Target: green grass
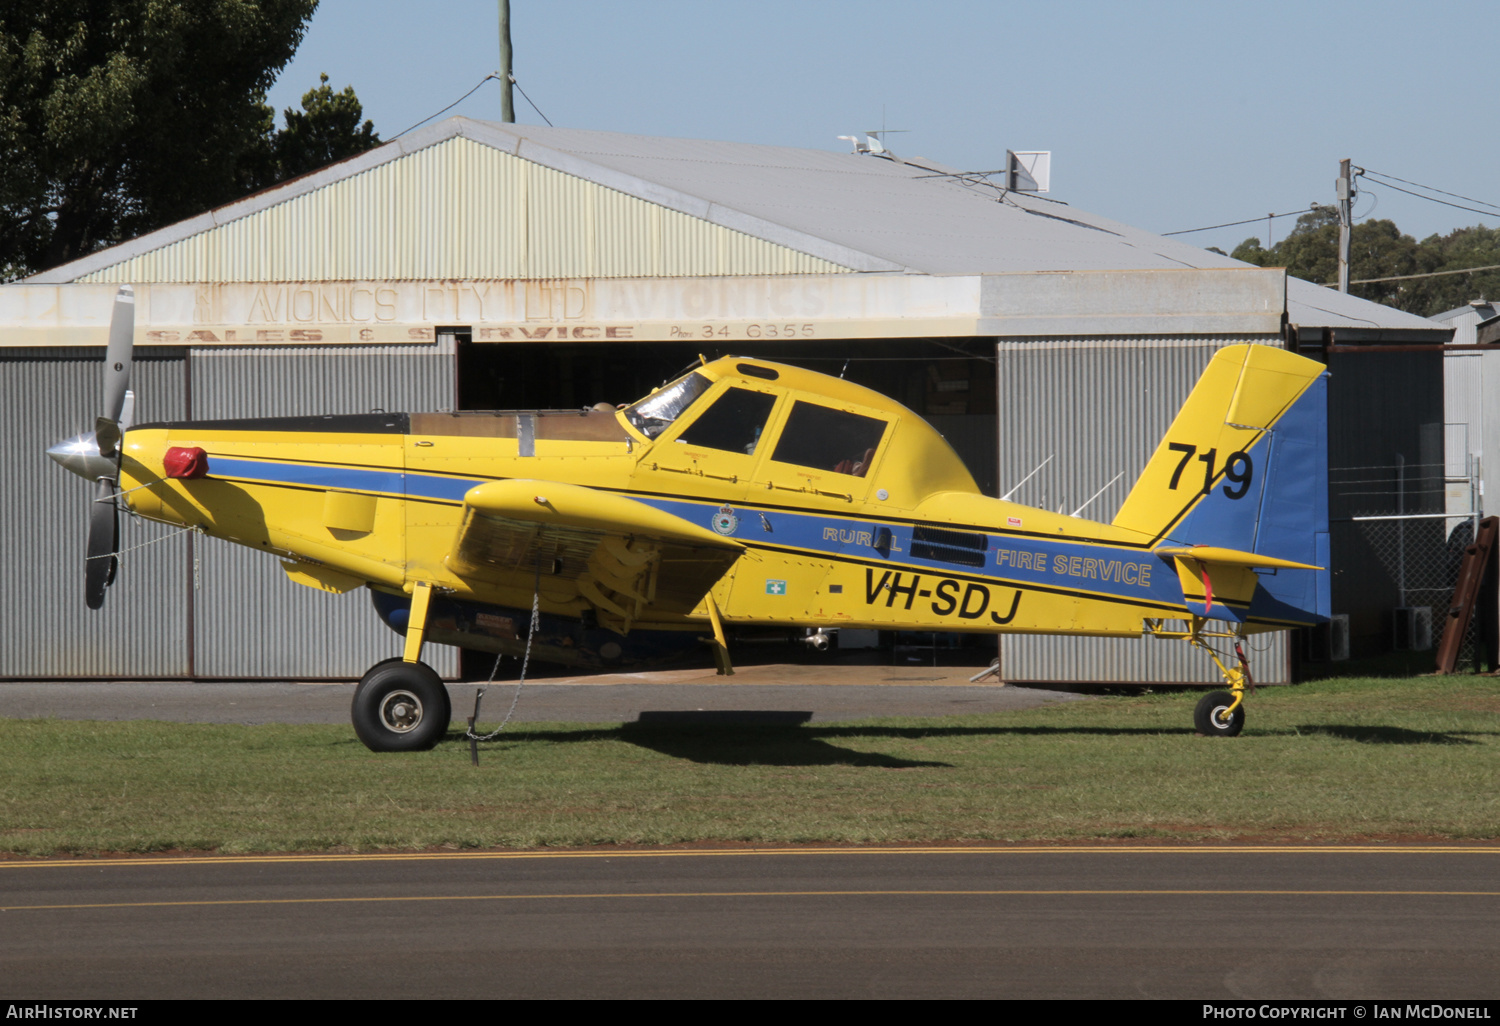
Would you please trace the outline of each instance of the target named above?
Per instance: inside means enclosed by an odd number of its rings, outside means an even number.
[[[372,755],[343,726],[234,726],[32,720],[0,720],[0,851],[23,855],[178,850],[237,852],[560,846],[694,842],[874,842],[1113,839],[1342,841],[1398,838],[1493,839],[1500,835],[1500,679],[1459,676],[1443,678],[1344,678],[1263,690],[1249,700],[1246,733],[1236,740],[1200,738],[1190,728],[1197,693],[1110,697],[1009,714],[794,727],[521,725],[482,748],[478,769],[456,737],[429,753]]]

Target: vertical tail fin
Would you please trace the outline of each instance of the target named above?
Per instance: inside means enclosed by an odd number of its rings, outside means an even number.
[[[1322,567],[1328,566],[1326,371],[1322,365],[1273,346],[1228,346],[1215,354],[1113,521],[1115,525],[1144,533],[1156,544],[1214,546]],[[1326,618],[1329,612],[1328,571],[1280,569],[1259,579],[1265,595],[1256,606],[1277,605],[1276,616],[1304,621]]]

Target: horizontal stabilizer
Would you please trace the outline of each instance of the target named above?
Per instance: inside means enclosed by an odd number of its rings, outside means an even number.
[[[1274,569],[1279,568],[1320,570],[1324,568],[1309,564],[1292,561],[1255,553],[1214,546],[1201,545],[1186,547],[1159,547],[1153,551],[1160,556],[1185,556],[1201,562],[1256,568]]]
[[[1187,609],[1195,615],[1237,622],[1246,620],[1260,580],[1257,569],[1319,570],[1323,568],[1303,563],[1223,547],[1203,546],[1164,546],[1153,550],[1156,555],[1172,561],[1176,569]]]

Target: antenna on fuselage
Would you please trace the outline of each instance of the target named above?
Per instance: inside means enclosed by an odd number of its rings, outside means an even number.
[[[1017,490],[1034,476],[1053,459],[1055,454],[1050,455],[1004,495],[1000,496],[1000,501],[1007,501]]]
[[[1118,474],[1092,496],[1088,500],[1069,515],[1073,517],[1077,517],[1081,511],[1089,505],[1122,477],[1125,475],[1123,471]]]

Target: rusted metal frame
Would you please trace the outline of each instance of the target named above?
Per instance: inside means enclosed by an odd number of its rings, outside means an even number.
[[[1436,673],[1449,674],[1454,672],[1462,642],[1473,615],[1480,588],[1494,548],[1497,531],[1500,527],[1500,517],[1487,517],[1480,521],[1474,542],[1466,547],[1437,655]]]

